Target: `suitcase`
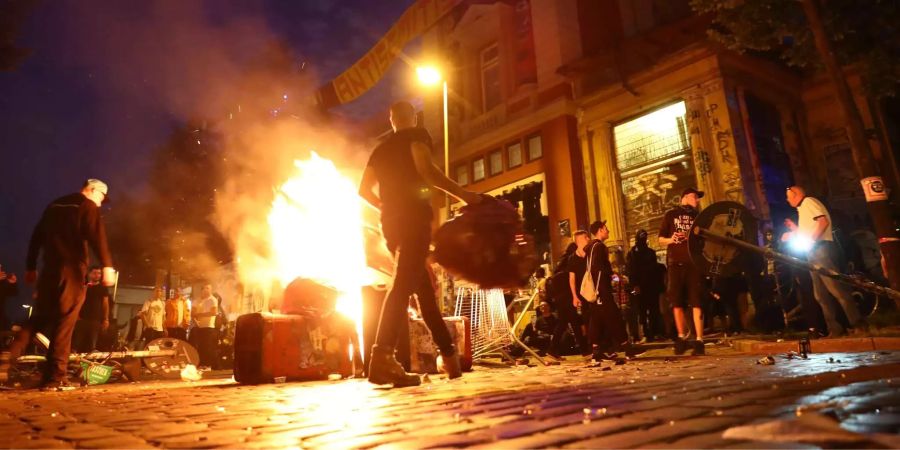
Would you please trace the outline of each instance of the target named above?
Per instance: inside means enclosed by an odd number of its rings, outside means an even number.
[[[429,373],[434,374],[439,373],[436,360],[439,352],[432,339],[430,332],[422,319],[411,319],[409,323],[411,373]],[[444,318],[452,339],[459,353],[461,366],[463,371],[472,371],[472,358],[471,331],[468,317],[453,316]]]
[[[343,377],[349,377],[353,372],[352,362],[349,355],[350,335],[353,331],[353,323],[336,313],[324,318],[318,318],[300,315],[275,314],[263,312],[241,315],[236,322],[234,352],[234,376],[236,381],[247,384],[269,383],[285,380],[302,381],[327,379],[331,374],[339,374]]]

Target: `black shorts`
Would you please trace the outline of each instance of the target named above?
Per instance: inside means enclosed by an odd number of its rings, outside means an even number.
[[[688,304],[693,307],[700,308],[704,290],[702,278],[698,270],[691,263],[684,263],[672,262],[668,265],[667,272],[667,287],[666,294],[671,307],[684,307]]]

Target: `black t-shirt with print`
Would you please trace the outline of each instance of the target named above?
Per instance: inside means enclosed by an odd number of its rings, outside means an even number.
[[[379,185],[379,197],[382,203],[382,218],[402,216],[408,218],[412,216],[431,219],[431,193],[428,185],[421,176],[416,168],[412,152],[412,144],[418,141],[430,149],[432,145],[431,137],[425,129],[416,127],[398,130],[376,147],[369,159],[368,166],[373,168]]]
[[[679,244],[670,243],[667,247],[667,261],[681,263],[690,263],[690,256],[687,239],[696,217],[699,211],[689,206],[683,205],[670,210],[666,213],[663,219],[659,233],[660,237],[670,238],[678,231],[682,232],[686,239]]]

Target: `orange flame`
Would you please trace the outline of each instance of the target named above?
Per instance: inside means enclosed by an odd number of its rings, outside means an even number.
[[[342,174],[332,162],[313,152],[309,159],[293,161],[297,172],[277,190],[268,218],[273,271],[283,287],[298,277],[305,277],[334,288],[340,293],[336,309],[355,322],[359,332],[362,321],[362,308],[361,287],[375,282],[371,269],[367,268],[363,233],[362,200],[358,195],[356,184],[348,177]]]

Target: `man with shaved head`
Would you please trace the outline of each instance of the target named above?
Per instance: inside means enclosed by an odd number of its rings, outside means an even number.
[[[797,228],[791,235],[792,247],[796,250],[808,251],[807,258],[810,263],[828,269],[839,271],[840,250],[833,238],[831,216],[823,204],[818,199],[808,196],[801,186],[789,186],[786,192],[786,198],[789,204],[797,209],[799,218]],[[837,321],[835,298],[844,311],[851,326],[862,331],[867,328],[865,319],[861,316],[848,286],[838,281],[813,271],[811,273],[814,297],[821,307],[828,327],[830,337],[845,335],[844,327]]]
[[[481,195],[465,190],[448,178],[434,164],[431,159],[432,145],[431,137],[424,128],[418,127],[415,109],[409,102],[401,101],[390,106],[390,119],[394,132],[378,145],[371,155],[360,184],[359,195],[381,212],[382,229],[388,248],[394,256],[395,266],[392,285],[385,298],[370,361],[368,380],[375,384],[392,384],[396,387],[419,385],[421,381],[418,376],[406,373],[393,354],[399,339],[408,337],[399,335],[400,324],[407,320],[407,309],[410,296],[416,294],[422,315],[442,356],[444,370],[451,379],[461,376],[458,355],[439,311],[426,260],[431,240],[431,224],[433,216],[431,205],[432,188],[437,188],[467,203],[481,202]]]

